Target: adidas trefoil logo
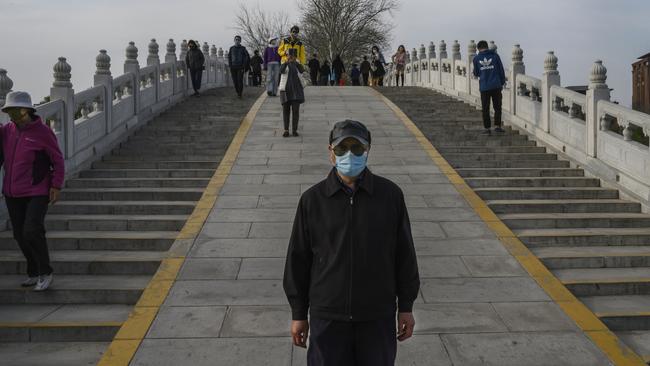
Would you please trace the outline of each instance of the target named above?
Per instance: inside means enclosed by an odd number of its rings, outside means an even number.
[[[492,58],[488,59],[487,58],[486,56],[483,60],[479,60],[479,62],[481,65],[480,71],[481,70],[488,70],[496,68],[494,67],[496,66],[492,65]]]

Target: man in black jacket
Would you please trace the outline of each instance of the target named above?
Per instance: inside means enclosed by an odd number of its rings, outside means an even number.
[[[194,96],[200,96],[199,91],[201,87],[201,81],[203,73],[204,67],[204,56],[202,52],[199,48],[197,44],[193,39],[188,42],[189,49],[186,55],[185,60],[186,66],[190,72],[190,76],[192,84],[194,91]]]
[[[368,57],[364,55],[360,66],[360,70],[363,80],[363,84],[364,86],[368,86],[368,82],[371,69],[371,65],[369,61],[368,62]]]
[[[241,43],[241,37],[237,35],[234,39],[235,45],[229,48],[228,62],[236,92],[239,98],[242,98],[243,87],[244,73],[250,69],[250,56],[247,50]]]
[[[313,54],[313,58],[309,60],[308,65],[309,70],[310,74],[311,84],[315,86],[318,85],[318,73],[321,66],[317,56],[317,54]]]
[[[371,139],[369,131],[358,121],[345,120],[336,124],[330,134],[330,159],[334,167],[327,178],[306,191],[299,201],[287,255],[284,274],[284,289],[292,310],[291,332],[295,346],[305,347],[309,334],[310,344],[307,357],[309,366],[351,366],[356,365],[393,366],[396,354],[396,339],[402,341],[411,337],[415,323],[412,313],[413,303],[419,292],[419,275],[408,214],[401,189],[394,183],[370,172],[366,165]],[[396,332],[395,312],[398,312]]]
[[[255,50],[253,56],[250,61],[251,66],[251,70],[253,82],[253,86],[260,86],[262,78],[262,70],[263,58],[259,55],[259,51]]]

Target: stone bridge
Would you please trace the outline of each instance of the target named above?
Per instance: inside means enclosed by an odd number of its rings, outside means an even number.
[[[282,138],[280,101],[251,86],[239,100],[228,86],[229,77],[223,52],[203,43],[206,60],[202,98],[190,98],[184,62],[185,42],[177,59],[175,42],[167,42],[165,62],[160,62],[158,42],[150,41],[146,67],[139,67],[135,44],[128,44],[123,76],[112,77],[109,57],[103,49],[98,55],[94,87],[75,93],[70,82],[71,66],[61,57],[54,67],[54,81],[49,100],[37,108],[58,136],[69,173],[61,202],[51,207],[46,223],[55,277],[53,288],[42,294],[19,288],[25,265],[7,224],[0,236],[0,359],[3,365],[305,365],[305,351],[292,346],[287,333],[291,315],[280,283],[289,234],[299,195],[326,175],[330,168],[326,146],[329,129],[341,118],[361,119],[374,134],[369,169],[396,182],[404,191],[412,223],[423,286],[415,307],[416,335],[399,346],[397,365],[643,365],[650,360],[650,215],[646,214],[649,192],[647,129],[650,117],[610,102],[605,68],[599,60],[593,66],[586,96],[560,86],[557,57],[549,51],[541,79],[526,75],[521,47],[514,46],[504,97],[506,134],[481,137],[478,81],[470,76],[476,46],[470,41],[465,59],[456,41],[449,58],[444,41],[412,52],[406,70],[406,88],[308,87],[301,113],[300,137]],[[14,82],[0,69],[0,106]]]

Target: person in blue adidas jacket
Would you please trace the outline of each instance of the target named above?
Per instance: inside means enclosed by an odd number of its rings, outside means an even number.
[[[500,58],[496,52],[489,49],[487,42],[483,40],[478,43],[477,47],[479,52],[473,59],[473,75],[479,78],[483,119],[485,130],[482,134],[491,135],[490,102],[491,100],[495,113],[494,118],[495,132],[503,133],[502,124],[502,90],[506,82],[505,72]]]

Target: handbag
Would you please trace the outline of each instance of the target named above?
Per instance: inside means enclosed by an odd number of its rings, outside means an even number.
[[[283,73],[281,73],[280,78],[278,89],[280,91],[286,91],[286,87],[288,80],[289,71],[289,67],[285,68],[285,69]],[[306,83],[301,73],[298,70],[297,75],[297,77],[303,89],[305,88]]]

